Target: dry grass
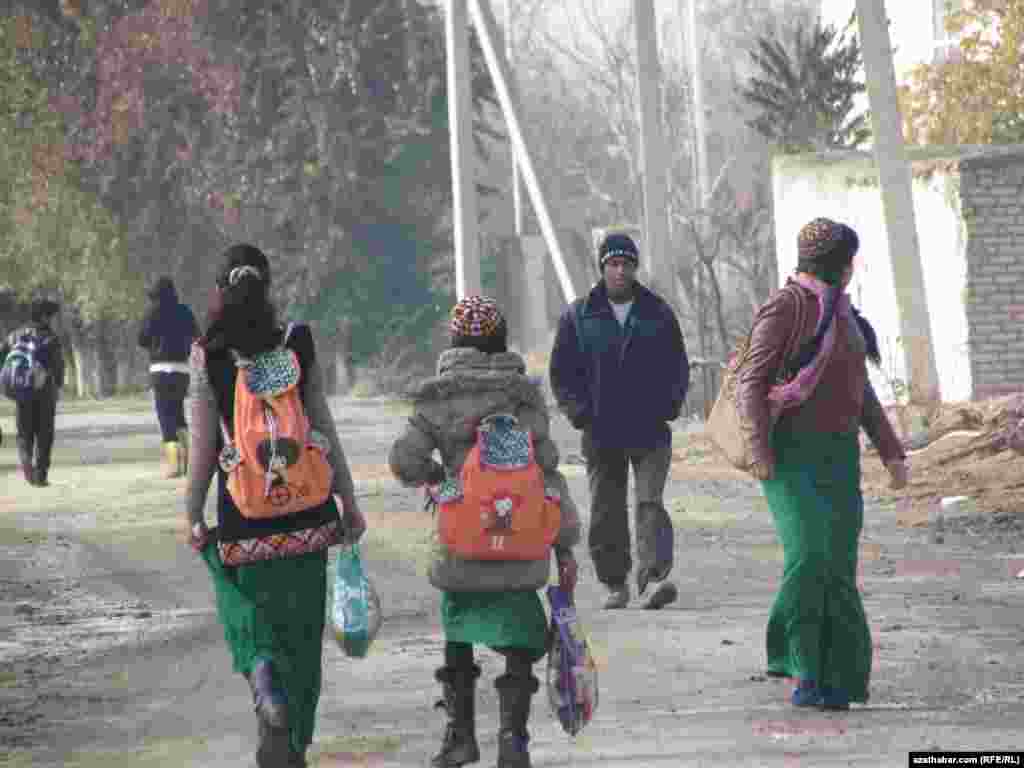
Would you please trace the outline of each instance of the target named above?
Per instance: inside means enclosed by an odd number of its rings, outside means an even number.
[[[177,768],[184,765],[189,765],[197,753],[206,747],[206,739],[198,738],[154,740],[145,742],[135,749],[127,750],[78,751],[64,757],[64,768],[144,768]]]

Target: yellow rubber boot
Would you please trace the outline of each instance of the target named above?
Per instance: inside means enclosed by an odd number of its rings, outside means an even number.
[[[189,465],[189,435],[187,429],[179,429],[177,433],[178,439],[178,470],[180,476],[187,476]]]
[[[180,446],[178,442],[173,441],[163,443],[164,455],[164,477],[168,479],[176,478],[180,476]]]

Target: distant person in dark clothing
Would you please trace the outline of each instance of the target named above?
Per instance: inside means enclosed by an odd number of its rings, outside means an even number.
[[[667,423],[679,417],[689,385],[689,366],[684,340],[674,310],[662,299],[635,279],[640,256],[635,242],[626,234],[612,233],[601,242],[597,255],[602,278],[589,294],[571,303],[560,319],[550,363],[550,383],[560,407],[575,428],[582,430],[582,445],[591,493],[591,512],[588,543],[598,578],[609,591],[605,609],[625,608],[631,599],[627,580],[632,564],[627,502],[629,466],[633,466],[638,569],[636,575],[639,593],[643,596],[649,582],[660,582],[643,607],[659,609],[677,599],[677,587],[666,579],[673,565],[673,527],[662,500],[670,466],[672,435]]]
[[[64,383],[65,372],[62,345],[55,329],[60,309],[59,303],[49,300],[37,300],[32,303],[30,313],[31,323],[11,333],[0,346],[0,359],[5,367],[14,363],[8,358],[17,355],[31,356],[34,368],[32,389],[28,395],[16,397],[17,444],[22,471],[27,482],[34,486],[47,486],[55,428],[56,403]]]
[[[184,403],[190,385],[190,369],[189,358],[192,342],[201,334],[191,309],[180,302],[173,280],[169,277],[160,277],[148,294],[152,304],[143,321],[138,338],[139,345],[149,351],[151,360],[150,371],[156,411],[162,433],[165,477],[172,478],[186,475],[188,466],[187,446],[188,442]]]

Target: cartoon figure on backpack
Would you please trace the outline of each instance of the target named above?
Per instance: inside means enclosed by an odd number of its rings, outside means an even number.
[[[494,513],[492,517],[490,525],[487,529],[488,532],[510,532],[512,529],[512,513],[517,502],[510,497],[506,496],[501,498],[493,500],[492,506]]]

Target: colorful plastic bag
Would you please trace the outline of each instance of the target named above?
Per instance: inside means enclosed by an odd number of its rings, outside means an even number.
[[[363,567],[358,546],[354,544],[341,550],[337,558],[333,599],[332,626],[335,638],[343,652],[350,658],[364,658],[381,627],[382,617],[379,597]]]
[[[566,733],[574,737],[590,722],[598,703],[598,682],[597,669],[586,638],[569,595],[557,586],[550,586],[546,591],[551,608],[552,640],[548,655],[547,674],[547,688],[549,701],[553,710]]]

